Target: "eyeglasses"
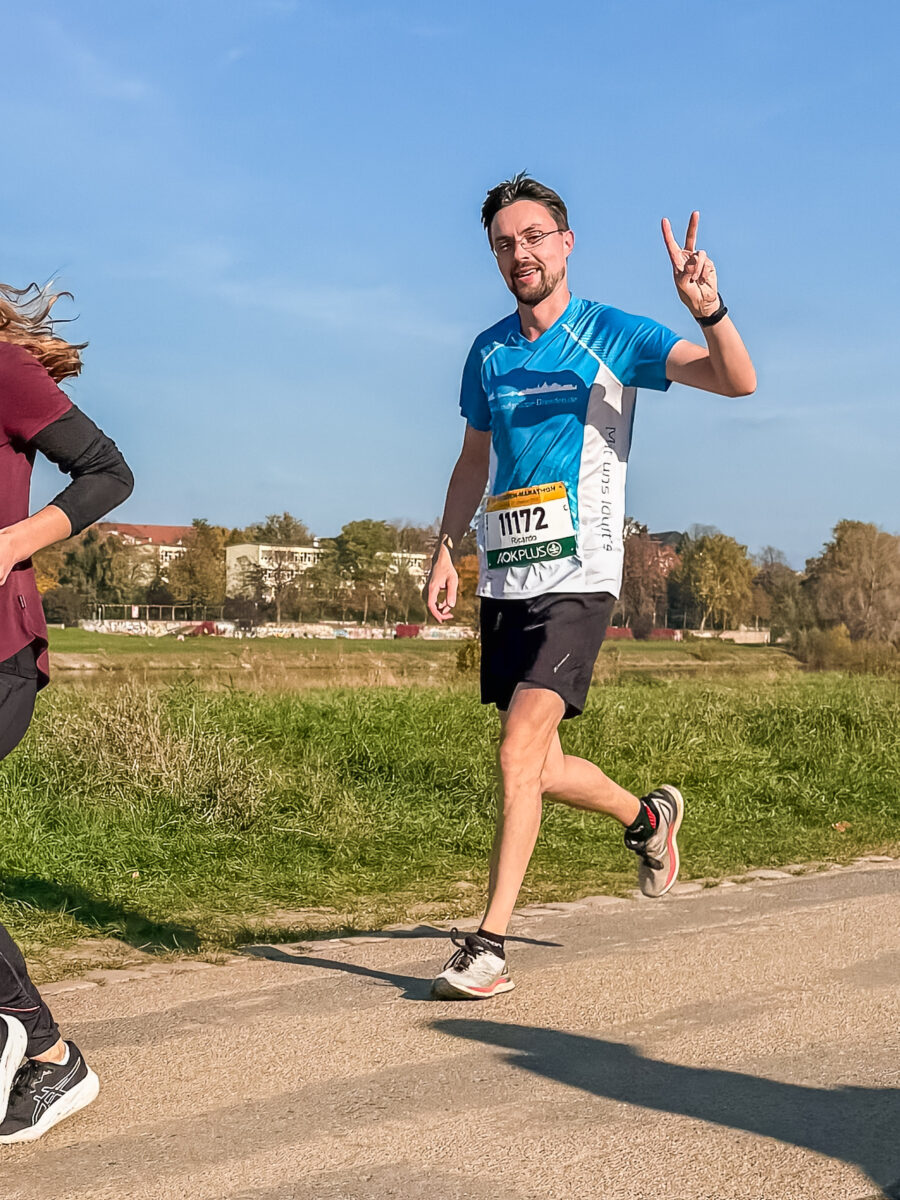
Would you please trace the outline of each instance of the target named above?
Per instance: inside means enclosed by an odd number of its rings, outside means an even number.
[[[555,233],[563,233],[567,230],[558,228],[550,231],[530,231],[517,238],[499,238],[491,247],[492,252],[496,258],[513,252],[516,246],[520,244],[527,249],[532,249],[538,246],[548,237]]]

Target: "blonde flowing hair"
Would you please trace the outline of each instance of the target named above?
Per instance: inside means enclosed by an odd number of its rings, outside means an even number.
[[[75,344],[66,341],[55,334],[55,325],[61,322],[51,316],[51,310],[61,297],[73,298],[70,292],[53,293],[50,282],[42,286],[32,283],[21,289],[0,282],[0,340],[19,345],[36,357],[54,380],[58,383],[67,378],[77,376],[82,369],[81,354],[87,343]]]

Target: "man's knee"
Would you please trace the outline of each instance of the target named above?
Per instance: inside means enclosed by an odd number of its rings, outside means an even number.
[[[499,750],[499,766],[504,786],[504,794],[514,794],[523,788],[533,788],[541,784],[543,761],[545,756],[529,731],[519,728],[508,729],[502,733]]]
[[[552,761],[551,752],[564,705],[559,697],[542,689],[523,688],[521,684],[515,695],[501,732],[499,752],[499,764],[505,792],[513,796],[522,789],[543,792],[543,775]],[[549,776],[557,772],[551,768]]]

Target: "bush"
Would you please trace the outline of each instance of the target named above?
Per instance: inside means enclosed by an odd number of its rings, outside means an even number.
[[[812,629],[799,631],[795,637],[792,648],[795,656],[814,670],[837,670],[857,674],[889,675],[900,672],[900,654],[891,643],[863,639],[853,642],[846,626],[842,624],[826,629]]]
[[[68,626],[75,626],[81,618],[87,615],[87,606],[83,597],[73,588],[66,586],[60,586],[47,591],[42,598],[42,603],[47,622],[51,624],[62,624]]]
[[[691,650],[691,656],[699,661],[705,662],[712,661],[719,657],[718,652],[718,647],[713,644],[711,639],[693,639],[696,643],[695,647]]]
[[[632,626],[635,639],[642,640],[648,640],[651,635],[653,627],[653,617],[649,614],[640,614],[633,619]]]
[[[477,672],[480,668],[481,652],[479,640],[473,638],[463,641],[456,652],[456,668],[458,673],[463,675]]]

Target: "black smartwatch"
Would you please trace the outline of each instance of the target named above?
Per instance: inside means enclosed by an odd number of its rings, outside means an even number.
[[[695,319],[701,327],[710,327],[716,324],[727,315],[728,311],[720,295],[719,297],[719,306],[716,311],[708,316],[695,317]]]

